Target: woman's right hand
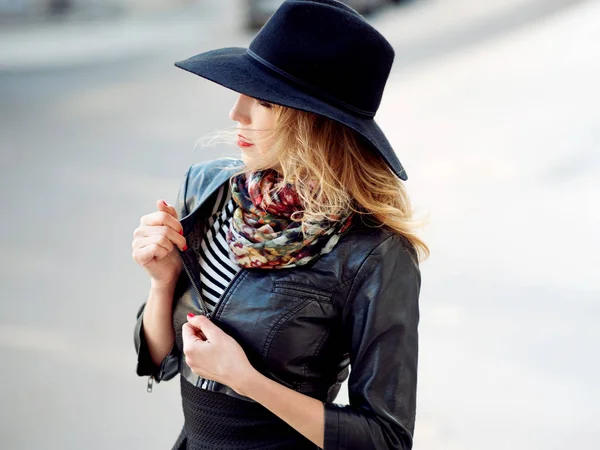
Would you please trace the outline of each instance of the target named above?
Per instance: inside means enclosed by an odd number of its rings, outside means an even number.
[[[134,230],[132,246],[133,250],[132,258],[148,272],[155,286],[171,286],[176,283],[182,268],[182,263],[175,246],[182,250],[187,250],[186,240],[183,236],[183,229],[178,219],[175,209],[160,199],[157,203],[158,211],[142,216],[140,220],[140,226]]]

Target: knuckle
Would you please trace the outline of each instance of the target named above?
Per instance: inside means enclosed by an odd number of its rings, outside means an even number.
[[[132,253],[132,257],[135,262],[142,266],[144,266],[146,263],[144,256],[139,250],[134,250]]]

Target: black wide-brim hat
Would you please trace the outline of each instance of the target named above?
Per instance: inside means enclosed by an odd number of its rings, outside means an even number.
[[[272,103],[318,114],[348,126],[364,138],[381,156],[396,175],[403,180],[407,179],[406,173],[387,138],[374,120],[394,58],[394,51],[386,39],[351,8],[335,0],[285,0],[251,42],[248,48],[222,48],[202,53],[180,62],[175,62],[176,66],[242,94]]]

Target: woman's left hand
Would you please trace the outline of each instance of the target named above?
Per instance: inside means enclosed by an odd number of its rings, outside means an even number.
[[[241,391],[244,380],[248,379],[250,374],[255,371],[241,346],[230,336],[213,323],[205,315],[198,315],[194,316],[188,315],[188,323],[184,324],[182,328],[183,350],[187,364],[195,375],[229,386],[239,394],[243,395]]]

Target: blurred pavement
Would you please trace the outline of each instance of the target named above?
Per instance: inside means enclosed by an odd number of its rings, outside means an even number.
[[[600,119],[596,108],[600,101],[600,3],[567,1],[491,2],[426,0],[398,8],[391,7],[370,18],[397,49],[396,63],[377,119],[397,149],[410,177],[407,186],[416,206],[432,220],[422,235],[432,248],[432,259],[422,265],[423,276],[419,397],[415,450],[594,449],[600,439],[597,353],[600,281],[595,272],[600,266],[599,213],[600,183]],[[131,236],[141,216],[153,210],[157,198],[172,202],[188,165],[222,155],[237,156],[238,148],[192,149],[195,138],[230,124],[227,114],[236,94],[173,67],[173,62],[213,47],[246,45],[252,36],[242,31],[239,4],[228,1],[181,10],[98,23],[75,23],[29,30],[13,28],[0,30],[0,180],[4,203],[0,242],[0,350],[4,369],[0,394],[0,442],[0,449],[169,449],[182,424],[177,382],[160,383],[147,395],[143,378],[135,377],[132,332],[136,311],[148,292],[148,277],[131,259]]]

